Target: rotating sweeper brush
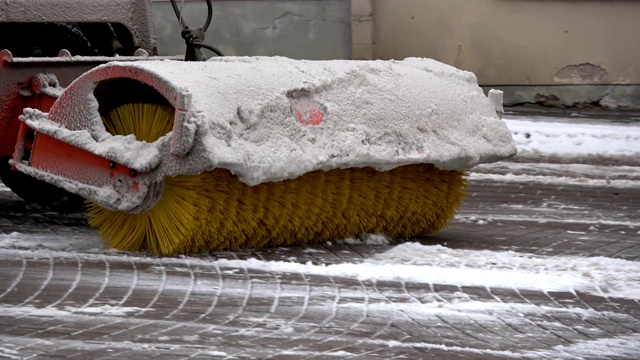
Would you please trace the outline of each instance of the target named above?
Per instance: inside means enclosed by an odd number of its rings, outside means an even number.
[[[382,233],[392,237],[407,237],[439,231],[447,225],[462,202],[467,184],[463,173],[479,163],[497,161],[516,153],[509,130],[500,118],[502,93],[492,91],[485,97],[472,74],[428,59],[407,59],[403,61],[306,61],[260,58],[217,58],[204,62],[152,61],[104,64],[80,76],[64,91],[48,113],[26,108],[20,120],[36,132],[30,161],[12,161],[18,170],[87,198],[89,221],[110,246],[124,250],[149,249],[159,255],[252,247],[316,243],[369,233]],[[20,150],[13,159],[23,159]]]

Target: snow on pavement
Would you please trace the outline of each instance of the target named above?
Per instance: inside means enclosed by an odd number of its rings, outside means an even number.
[[[360,262],[337,264],[320,264],[279,261],[266,261],[253,258],[245,260],[217,259],[214,265],[219,268],[254,270],[277,273],[287,273],[357,279],[361,281],[394,281],[404,283],[437,284],[491,288],[519,289],[549,292],[581,292],[597,296],[625,298],[640,300],[640,262],[601,257],[539,256],[509,251],[469,250],[452,249],[438,245],[429,246],[408,242],[391,247],[388,251]],[[160,264],[164,267],[183,264],[185,260],[181,258],[153,258],[123,257],[114,252],[107,257],[110,262],[133,261],[139,263]],[[43,252],[28,255],[34,257],[75,258],[76,254],[64,252]],[[20,257],[16,250],[7,250],[0,252],[0,260]],[[207,267],[212,265],[210,261],[196,258],[188,258],[189,264]],[[83,254],[84,259],[103,259],[105,254]],[[173,290],[183,289],[179,286]]]
[[[551,291],[582,292],[599,296],[620,297],[640,300],[640,262],[600,257],[542,257],[508,251],[501,252],[482,250],[454,250],[439,245],[427,246],[416,243],[403,243],[382,254],[361,263],[326,265],[303,264],[287,262],[261,261],[256,259],[242,260],[217,260],[217,266],[277,272],[350,278],[356,278],[362,281],[394,281],[430,284],[434,283],[458,286],[475,286],[489,288],[504,288],[534,290],[546,292]]]
[[[633,123],[621,123],[587,122],[582,119],[544,118],[510,115],[505,115],[505,121],[511,132],[518,149],[518,154],[511,160],[496,163],[479,165],[471,171],[470,179],[483,181],[506,181],[522,183],[541,183],[559,185],[570,185],[624,188],[640,188],[640,126]]]
[[[597,158],[610,157],[640,157],[640,126],[634,124],[588,123],[573,119],[554,119],[554,121],[536,121],[535,117],[510,116],[505,114],[505,120],[517,146],[519,155],[553,155],[569,157]]]

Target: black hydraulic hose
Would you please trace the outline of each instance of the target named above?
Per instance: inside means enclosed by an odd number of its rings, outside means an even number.
[[[170,0],[174,11],[179,21],[182,28],[182,36],[185,40],[187,47],[187,53],[184,60],[193,61],[197,61],[206,60],[206,59],[199,49],[204,48],[210,50],[219,56],[224,56],[220,50],[213,46],[203,43],[205,33],[211,23],[213,10],[211,0],[206,0],[207,8],[207,17],[203,27],[196,29],[190,29],[181,15],[181,11],[177,5],[176,0]]]
[[[204,25],[203,25],[202,29],[206,32],[210,24],[212,19],[212,15],[213,11],[211,2],[210,0],[206,0],[207,5],[207,9],[208,13],[207,14],[207,18]]]
[[[170,0],[171,4],[173,8],[174,12],[178,19],[182,28],[183,29],[187,29],[188,27],[185,22],[181,15],[180,9],[178,7],[175,0]]]
[[[224,56],[221,51],[213,46],[207,44],[195,42],[191,42],[194,47],[201,47],[210,50],[215,53],[219,56]]]
[[[204,25],[203,24],[202,30],[206,32],[212,20],[212,14],[213,10],[212,8],[212,4],[210,0],[206,0],[207,8],[207,18]],[[183,29],[188,29],[188,26],[184,20],[181,15],[181,12],[177,5],[175,0],[170,0],[174,11],[179,21],[182,28]]]

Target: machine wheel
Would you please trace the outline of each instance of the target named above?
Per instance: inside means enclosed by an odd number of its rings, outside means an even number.
[[[9,49],[15,57],[55,57],[61,49],[68,49],[73,55],[90,56],[111,56],[117,53],[121,55],[132,55],[135,50],[130,34],[119,24],[112,25],[104,23],[62,24],[52,23],[0,23],[0,33],[10,33],[21,34],[21,36],[11,36],[0,39],[0,49]],[[35,203],[47,208],[62,212],[75,212],[83,210],[84,199],[67,191],[19,172],[12,170],[8,162],[12,157],[0,157],[0,180],[17,195],[29,203]]]
[[[29,176],[18,171],[14,171],[8,163],[10,157],[2,157],[0,160],[0,178],[4,184],[25,201],[29,203],[35,203],[50,209],[61,212],[77,212],[82,211],[83,207],[84,199],[63,189],[57,187]]]

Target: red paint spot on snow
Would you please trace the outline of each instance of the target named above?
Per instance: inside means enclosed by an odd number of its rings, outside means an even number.
[[[297,121],[304,125],[312,125],[316,126],[321,124],[324,120],[324,115],[322,111],[319,107],[314,101],[306,100],[300,100],[295,106],[294,113]]]

